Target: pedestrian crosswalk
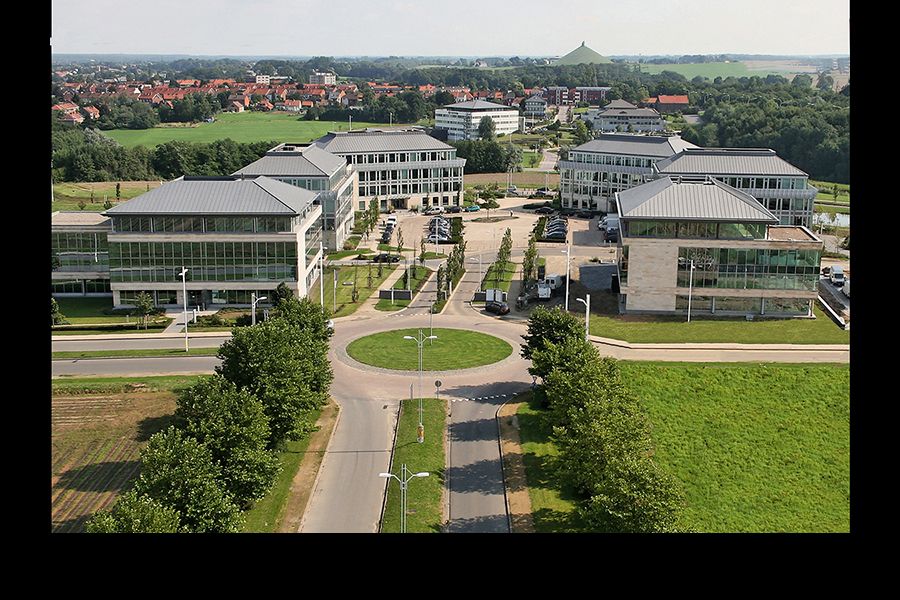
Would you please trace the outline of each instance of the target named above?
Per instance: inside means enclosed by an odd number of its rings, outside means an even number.
[[[392,318],[400,317],[421,316],[426,316],[430,314],[427,308],[425,308],[421,311],[416,311],[404,310],[388,314],[387,317]]]
[[[496,395],[485,396],[472,398],[452,398],[450,402],[458,402],[477,401],[488,400],[492,399],[505,398],[509,396],[509,394],[500,394]]]

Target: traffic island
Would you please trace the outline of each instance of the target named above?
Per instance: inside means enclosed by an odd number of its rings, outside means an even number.
[[[433,335],[437,338],[423,343],[423,371],[442,371],[472,368],[499,362],[510,356],[513,350],[508,342],[490,335],[460,329],[432,328],[421,328],[425,335]],[[400,371],[417,371],[419,366],[417,346],[413,340],[405,340],[405,336],[414,337],[418,335],[420,327],[382,332],[359,338],[351,342],[346,348],[347,354],[356,361],[371,366]]]

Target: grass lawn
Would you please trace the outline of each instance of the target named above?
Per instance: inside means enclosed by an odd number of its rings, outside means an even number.
[[[83,351],[66,351],[52,352],[52,359],[100,358],[101,357],[149,357],[174,356],[215,355],[219,349],[210,347],[208,348],[190,348],[187,353],[182,349],[167,349],[163,348],[157,349],[115,350]]]
[[[726,78],[731,75],[737,78],[755,76],[764,77],[770,73],[784,75],[785,71],[750,70],[743,62],[708,62],[710,63],[640,64],[641,72],[652,74],[658,74],[664,71],[672,71],[682,75],[689,80],[699,75],[711,79],[718,77]]]
[[[500,289],[508,293],[510,287],[511,281],[516,272],[518,263],[508,261],[501,265],[496,262],[491,264],[486,273],[482,282],[482,289]]]
[[[292,482],[308,447],[311,438],[308,434],[303,440],[286,442],[285,449],[277,454],[282,467],[269,493],[244,514],[246,518],[243,532],[264,533],[272,533],[277,531],[282,515],[283,509],[290,495]],[[317,409],[308,414],[306,420],[315,423],[322,409]]]
[[[521,163],[524,167],[528,168],[532,168],[536,167],[540,164],[542,157],[541,153],[526,151],[522,153],[522,159]]]
[[[332,317],[343,317],[351,314],[370,297],[373,292],[379,289],[384,281],[397,266],[396,264],[387,264],[383,263],[382,276],[378,278],[378,265],[371,264],[372,286],[368,287],[369,264],[353,265],[340,265],[338,272],[337,286],[333,289],[335,266],[326,266],[324,276],[316,281],[311,288],[307,296],[312,301],[318,304],[320,295],[320,287],[323,277],[325,282],[324,299],[325,307],[332,312]],[[352,300],[352,293],[355,270],[357,275],[358,302],[354,304]]]
[[[424,258],[424,260],[435,259],[443,259],[447,257],[446,253],[441,252],[437,253],[432,251],[426,251],[424,254],[418,255]]]
[[[652,425],[656,460],[682,483],[687,502],[680,524],[682,528],[704,532],[849,532],[849,365],[719,364],[618,362],[629,388],[640,397]],[[559,487],[547,463],[556,452],[537,406],[531,404],[518,412],[535,527],[540,531],[577,531],[582,529],[573,510],[573,495]]]
[[[119,333],[134,334],[145,334],[162,333],[173,320],[168,318],[155,325],[151,324],[147,329],[135,327],[121,328],[114,327],[110,328],[95,328],[91,329],[83,328],[57,329],[51,329],[52,336],[91,335],[106,335]]]
[[[105,210],[103,203],[107,197],[115,206],[116,202],[115,188],[116,182],[53,183],[53,194],[52,211],[80,211],[78,204],[82,199],[86,205],[83,211],[100,212]],[[155,188],[160,186],[162,182],[158,181],[120,181],[120,201],[128,200]],[[94,195],[94,203],[90,201],[92,191]]]
[[[391,471],[401,477],[401,465],[405,463],[411,472],[428,472],[431,476],[424,478],[416,478],[409,482],[407,505],[407,532],[430,533],[440,532],[443,521],[442,498],[445,474],[445,461],[444,443],[446,432],[446,421],[447,405],[444,399],[424,398],[423,406],[424,443],[419,444],[417,440],[419,419],[418,410],[418,399],[402,401]],[[384,516],[381,528],[382,533],[398,533],[400,529],[400,493],[398,481],[391,478],[388,484]]]
[[[849,205],[845,206],[825,205],[816,203],[814,206],[814,212],[821,212],[833,214],[837,213],[844,214],[850,214],[850,209]]]
[[[106,313],[113,311],[112,297],[58,297],[56,300],[60,310],[69,322],[73,324],[96,323],[134,323],[138,318],[134,316],[126,318],[126,313],[111,315]]]
[[[515,172],[510,175],[511,183],[521,188],[539,188],[544,187],[545,183],[550,187],[555,189],[559,187],[560,175],[556,172],[522,171],[524,172]],[[467,190],[477,185],[486,185],[492,183],[497,183],[502,189],[506,189],[508,175],[506,172],[498,173],[465,174],[465,186]]]
[[[850,344],[850,332],[840,329],[816,304],[813,311],[817,319],[774,319],[747,321],[743,318],[699,318],[693,314],[691,322],[687,324],[685,316],[608,316],[591,314],[590,333],[598,336],[638,343],[728,343],[763,344]],[[573,314],[583,315],[583,311],[572,310]]]
[[[621,369],[632,390],[640,396],[653,426],[657,461],[683,482],[687,503],[682,525],[701,531],[716,532],[849,532],[850,468],[849,401],[850,365],[667,364],[622,362]]]
[[[413,300],[433,271],[426,267],[420,265],[415,268],[415,277],[412,277],[412,270],[410,270],[410,276],[409,287],[412,291]],[[400,310],[408,306],[412,300],[394,300],[393,305],[390,299],[380,299],[375,306],[376,310],[391,311]],[[407,289],[403,282],[403,278],[401,274],[401,278],[396,281],[392,287],[396,290]]]
[[[438,339],[430,340],[423,345],[423,370],[428,371],[462,369],[494,363],[507,358],[513,350],[510,344],[503,340],[486,334],[457,329],[435,328],[434,333]],[[417,336],[419,329],[399,329],[362,337],[350,343],[347,347],[347,353],[357,361],[374,366],[397,370],[418,370],[418,354],[416,342],[409,340],[403,340],[403,336]],[[430,330],[426,328],[423,331],[427,336]]]
[[[296,114],[279,112],[268,113],[258,112],[216,114],[214,123],[202,123],[192,127],[158,127],[142,130],[113,130],[102,132],[128,148],[140,145],[151,147],[173,140],[180,141],[209,143],[221,139],[228,138],[240,143],[263,141],[290,142],[308,142],[318,138],[331,131],[348,130],[348,122],[320,121],[310,121],[300,120]],[[375,123],[355,122],[354,128],[380,125]]]
[[[52,378],[52,395],[71,394],[88,394],[119,393],[127,391],[135,386],[141,386],[148,391],[176,391],[194,384],[200,379],[208,376],[198,375],[174,375],[170,376],[124,377],[89,377],[91,378],[61,376]]]
[[[326,258],[328,260],[337,260],[361,254],[371,254],[374,252],[370,249],[354,249],[352,250],[344,250],[335,252],[327,255]]]
[[[816,201],[826,201],[834,203],[850,204],[850,185],[825,181],[811,180],[811,178],[808,182],[810,186],[817,188],[819,192],[816,197]],[[837,199],[834,198],[832,189],[836,184],[839,192]]]
[[[377,247],[379,251],[391,253],[399,253],[398,246],[389,244],[379,243]],[[412,252],[413,248],[404,247],[402,252]]]

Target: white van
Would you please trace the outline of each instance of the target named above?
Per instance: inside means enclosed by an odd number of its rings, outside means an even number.
[[[850,282],[849,278],[847,279],[846,279],[844,284],[842,288],[842,291],[846,297],[850,298]]]
[[[845,279],[842,267],[838,266],[834,266],[831,271],[830,278],[830,282],[834,285],[839,287],[843,285],[845,281]]]

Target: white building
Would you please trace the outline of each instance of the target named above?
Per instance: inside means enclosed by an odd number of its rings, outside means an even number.
[[[506,106],[479,100],[447,105],[435,110],[435,127],[448,130],[448,141],[471,140],[480,140],[478,129],[482,118],[487,116],[494,121],[496,135],[513,133],[520,129],[519,110]]]
[[[309,84],[319,84],[332,85],[336,84],[336,77],[335,73],[331,72],[323,72],[315,71],[309,75]]]
[[[597,109],[590,109],[580,117],[584,120],[590,122],[595,132],[654,132],[665,131],[665,120],[657,111],[651,108],[639,108],[623,100],[614,100],[604,107]]]
[[[257,84],[270,85],[271,81],[271,75],[255,75],[255,83]]]
[[[524,113],[526,117],[541,119],[545,118],[548,104],[546,100],[539,95],[534,95],[525,100]]]

